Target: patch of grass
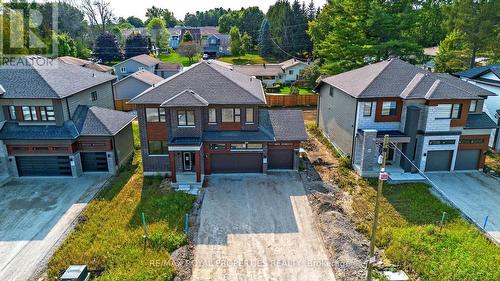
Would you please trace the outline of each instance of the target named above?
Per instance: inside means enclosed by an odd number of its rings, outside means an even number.
[[[385,249],[386,256],[394,263],[400,266],[416,277],[422,280],[500,280],[500,248],[492,243],[476,228],[462,218],[457,210],[445,204],[431,194],[429,185],[421,183],[408,183],[410,184],[384,185],[380,208],[379,225],[377,232],[377,245]],[[352,194],[353,219],[357,225],[357,229],[369,237],[371,233],[372,221],[376,195],[376,180],[370,179],[364,179],[356,175],[349,167],[349,161],[339,157],[341,163],[335,172],[334,179],[338,186]],[[340,157],[334,148],[315,125],[309,125],[308,130],[332,152],[334,156]],[[447,212],[445,222],[441,227],[440,222],[443,212]]]
[[[104,189],[83,213],[81,221],[50,260],[48,270],[50,280],[57,279],[64,270],[71,264],[87,264],[92,271],[104,271],[98,279],[105,280],[172,280],[175,270],[170,260],[169,253],[187,242],[183,230],[183,220],[185,213],[189,211],[195,200],[194,196],[178,192],[161,192],[158,187],[162,178],[147,178],[143,177],[137,122],[134,122],[134,137],[136,150],[133,160],[122,168],[118,176],[113,178],[109,186]],[[150,239],[145,250],[141,217],[143,211],[145,215]]]
[[[486,167],[496,172],[496,174],[499,174],[500,176],[500,154],[495,153],[491,151],[488,151],[487,155],[486,153],[486,159],[485,163]]]
[[[218,60],[228,63],[236,65],[253,64],[259,64],[270,63],[270,61],[269,61],[257,54],[246,54],[242,56],[230,56],[218,58]]]
[[[306,94],[313,94],[312,90],[311,89],[299,86],[294,86],[299,90],[298,94],[302,95]],[[283,86],[282,88],[281,86],[279,93],[282,94],[290,94],[291,92],[291,86]]]
[[[198,62],[200,58],[200,55],[195,56],[192,61],[193,62],[190,62],[188,57],[185,57],[176,52],[171,52],[173,53],[165,54],[160,54],[157,58],[163,62],[177,63],[181,63],[184,66],[189,66],[193,64]]]

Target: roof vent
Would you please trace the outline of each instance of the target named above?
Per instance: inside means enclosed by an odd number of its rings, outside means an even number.
[[[6,92],[3,86],[0,84],[0,95],[2,95]]]

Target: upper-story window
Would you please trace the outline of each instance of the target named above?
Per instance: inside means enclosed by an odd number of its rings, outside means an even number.
[[[294,71],[293,70],[289,70],[289,75],[293,75]]]
[[[43,107],[40,107],[40,117],[42,121],[55,121],[55,117],[54,108],[51,106],[47,106]]]
[[[384,116],[395,116],[397,113],[397,102],[395,101],[385,101],[387,102],[383,102],[382,106],[381,115]]]
[[[142,67],[140,67],[138,68],[139,72],[140,70],[144,70],[146,68]]]
[[[178,122],[178,126],[181,127],[191,126],[195,126],[195,120],[194,111],[188,110],[179,110],[178,112],[177,110]]]
[[[10,119],[13,120],[17,120],[17,117],[16,110],[15,106],[9,106],[9,111]]]
[[[98,98],[97,92],[96,91],[92,91],[94,92],[91,92],[91,101],[96,101]]]
[[[254,109],[252,108],[246,108],[246,123],[249,124],[253,124],[254,122]]]
[[[436,119],[459,119],[461,118],[462,104],[439,104],[437,107],[437,114]]]
[[[373,103],[371,102],[364,102],[363,107],[363,115],[364,117],[368,117],[372,115],[372,107]]]
[[[329,88],[329,93],[330,97],[333,97],[334,95],[334,88],[332,87]]]
[[[127,68],[125,67],[121,67],[121,73],[127,73]]]
[[[147,122],[166,122],[166,113],[165,108],[146,108],[146,118]]]
[[[476,112],[477,110],[477,100],[471,100],[469,110],[469,112]]]
[[[223,108],[222,111],[222,122],[232,123],[236,123],[240,122],[241,118],[240,108]]]
[[[35,106],[22,106],[23,118],[24,121],[34,121],[38,120],[38,118]]]
[[[216,113],[216,109],[214,108],[209,108],[208,113],[208,121],[210,124],[214,124],[217,123]]]

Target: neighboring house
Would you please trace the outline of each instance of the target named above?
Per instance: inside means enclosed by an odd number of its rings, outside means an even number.
[[[170,48],[175,49],[176,49],[179,47],[181,40],[181,28],[179,27],[176,27],[172,28],[167,28],[167,29],[169,33],[169,44]]]
[[[500,124],[500,120],[498,112],[500,109],[500,62],[493,64],[477,67],[470,69],[458,72],[452,75],[459,77],[463,80],[487,90],[492,92],[496,94],[496,97],[490,97],[485,103],[488,114],[493,118]],[[500,151],[500,133],[494,133],[490,142],[490,146],[494,148],[495,150]]]
[[[31,176],[62,176],[77,177],[83,173],[92,172],[101,172],[114,174],[118,169],[133,154],[133,137],[131,123],[134,117],[130,114],[114,110],[113,91],[112,84],[116,77],[112,75],[61,62],[55,60],[52,66],[26,65],[0,66],[0,83],[4,91],[0,98],[1,109],[0,114],[0,170],[5,174],[16,177]],[[26,62],[34,61],[32,57],[25,57]]]
[[[479,170],[483,168],[491,130],[496,128],[496,124],[482,109],[486,98],[495,94],[446,74],[431,73],[398,59],[391,59],[322,79],[316,89],[320,96],[318,108],[318,126],[341,153],[350,156],[354,168],[361,176],[377,176],[379,172],[378,158],[381,153],[381,143],[385,134],[390,136],[391,147],[388,153],[387,170],[394,175],[408,175],[417,172],[412,163],[423,171]],[[400,152],[407,156],[410,162]]]
[[[155,74],[163,78],[167,78],[177,73],[182,71],[183,67],[183,65],[179,63],[167,63],[161,62],[156,66],[155,73]]]
[[[302,110],[271,110],[263,108],[266,104],[266,98],[260,81],[254,78],[231,70],[205,60],[184,71],[165,80],[158,85],[148,89],[130,102],[136,105],[139,122],[143,164],[145,175],[169,174],[175,184],[201,184],[204,176],[216,173],[264,173],[269,170],[280,169],[292,170],[298,168],[300,142],[308,139],[305,131]]]
[[[115,99],[117,103],[117,108],[121,110],[133,110],[133,106],[128,107],[120,105],[128,101],[133,98],[134,98],[147,89],[154,86],[161,82],[163,78],[145,70],[141,70],[137,72],[122,79],[118,81],[113,84],[114,89]]]
[[[225,55],[230,55],[229,44],[230,36],[226,34],[210,34],[212,35],[208,35],[207,39],[203,40],[202,42],[203,50],[203,54],[205,54],[210,58],[214,58]]]
[[[146,70],[152,73],[154,73],[157,66],[161,61],[156,58],[150,56],[145,54],[141,55],[135,56],[118,63],[113,66],[115,74],[118,78],[120,80],[138,71],[142,70]]]
[[[73,57],[69,56],[65,56],[57,58],[62,62],[68,64],[76,65],[87,68],[95,70],[101,72],[105,72],[111,74],[113,70],[113,68],[109,66],[98,64],[94,62]]]
[[[233,69],[237,71],[245,74],[250,76],[254,76],[258,79],[262,81],[266,86],[271,86],[278,82],[293,83],[300,79],[301,72],[310,64],[293,58],[292,59],[282,62],[278,64],[264,64],[242,65],[234,65]]]
[[[182,41],[184,34],[189,31],[192,36],[194,41],[201,42],[201,40],[206,38],[210,35],[215,34],[219,34],[216,26],[204,26],[200,27],[180,26],[175,27],[167,29],[170,35],[169,40],[169,46],[174,49],[177,49]]]

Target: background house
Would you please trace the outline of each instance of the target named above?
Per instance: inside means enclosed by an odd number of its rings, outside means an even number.
[[[115,75],[117,76],[118,80],[120,80],[138,71],[142,70],[146,70],[152,73],[154,73],[157,66],[161,61],[156,58],[150,56],[145,54],[141,55],[135,56],[118,63],[113,66]]]
[[[207,54],[208,58],[214,58],[226,55],[230,55],[229,43],[230,41],[230,36],[226,34],[212,34],[207,36],[207,38],[202,41],[203,54]]]
[[[387,170],[391,172],[391,176],[416,172],[414,165],[422,171],[478,170],[483,168],[490,134],[497,124],[482,110],[485,99],[495,94],[446,74],[437,74],[428,72],[398,59],[392,59],[322,79],[317,87],[320,97],[318,108],[318,125],[340,152],[351,156],[353,166],[358,173],[364,176],[377,176],[379,167],[377,159],[381,152],[381,143],[384,135],[390,135],[391,146],[389,150]]]
[[[83,173],[100,172],[114,174],[117,170],[133,154],[133,137],[131,123],[135,116],[114,110],[113,91],[112,84],[116,77],[109,74],[55,60],[52,65],[27,64],[34,58],[26,56],[24,65],[9,66],[5,65],[0,67],[0,84],[4,90],[0,98],[1,111],[0,116],[0,172],[12,176],[68,176],[77,177]]]
[[[96,63],[91,61],[85,60],[82,59],[69,56],[62,56],[64,57],[59,57],[58,60],[64,63],[69,64],[76,65],[87,68],[95,70],[101,72],[105,72],[111,74],[113,70],[113,68],[112,67]]]
[[[129,111],[134,109],[134,106],[126,103],[130,100],[134,98],[147,89],[154,86],[161,82],[163,78],[145,70],[140,70],[118,81],[113,84],[114,89],[116,109],[119,110]]]
[[[253,76],[260,80],[267,86],[271,86],[278,82],[289,83],[293,83],[299,80],[302,72],[309,64],[305,62],[292,58],[292,59],[282,62],[278,64],[273,64],[233,65],[231,68],[246,75]]]

